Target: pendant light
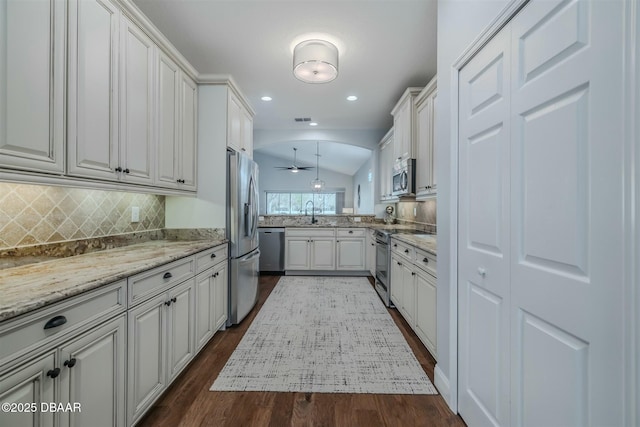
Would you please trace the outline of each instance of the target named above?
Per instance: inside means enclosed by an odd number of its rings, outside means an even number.
[[[338,74],[338,57],[339,55],[337,47],[328,41],[313,39],[301,42],[295,46],[293,54],[293,73],[296,78],[306,83],[326,83],[334,80]]]
[[[316,155],[317,159],[316,173],[317,171],[316,179],[315,179],[310,183],[312,187],[313,191],[318,192],[322,191],[324,189],[325,183],[325,182],[319,179],[319,160],[320,156],[319,151],[319,142],[317,142],[317,151]]]

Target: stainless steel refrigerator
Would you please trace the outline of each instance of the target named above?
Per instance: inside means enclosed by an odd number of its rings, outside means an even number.
[[[258,165],[247,155],[241,152],[227,151],[228,178],[226,231],[229,242],[229,307],[228,326],[240,323],[257,302],[258,292],[259,260],[260,252],[258,248]]]

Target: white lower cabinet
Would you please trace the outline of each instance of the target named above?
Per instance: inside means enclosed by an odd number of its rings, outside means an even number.
[[[287,228],[285,231],[285,270],[335,270],[336,266],[336,249],[335,228],[329,228],[317,229],[313,228]]]
[[[437,358],[436,333],[436,313],[437,293],[435,272],[436,262],[435,256],[405,243],[392,239],[391,270],[391,299],[398,310],[436,360]]]
[[[153,298],[130,311],[129,318],[129,359],[128,388],[129,398],[128,417],[129,424],[134,423],[164,390],[171,381],[185,367],[195,354],[194,279],[190,279]]]
[[[126,316],[123,314],[109,322],[60,347],[60,365],[64,366],[60,374],[60,398],[52,401],[67,404],[81,403],[81,411],[64,411],[60,413],[60,426],[84,426],[89,425],[97,427],[125,426],[125,356]]]
[[[375,277],[376,261],[376,241],[374,235],[375,232],[373,230],[369,230],[367,234],[366,243],[365,242],[366,248],[366,268],[371,275]]]
[[[201,273],[196,277],[195,290],[195,311],[196,351],[198,351],[205,345],[218,329],[225,325],[227,317],[227,295],[228,291],[227,282],[227,270],[226,261]]]
[[[0,336],[3,345],[13,350],[16,358],[6,358],[0,370],[0,402],[16,405],[16,412],[0,412],[0,426],[124,426],[125,422],[125,389],[126,323],[124,282],[120,282],[56,304],[0,324]],[[52,402],[75,410],[55,412],[49,409]],[[23,409],[25,404],[31,405],[28,412]]]
[[[31,361],[19,366],[3,369],[3,373],[0,377],[0,402],[17,405],[14,412],[4,410],[0,412],[0,426],[31,426],[48,427],[53,426],[53,412],[40,412],[41,403],[54,402],[54,379],[47,377],[47,373],[55,368],[55,349]],[[34,403],[36,406],[33,411],[18,411],[17,404]]]

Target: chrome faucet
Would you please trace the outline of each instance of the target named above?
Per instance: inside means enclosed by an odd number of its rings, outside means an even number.
[[[311,203],[312,207],[312,213],[311,224],[314,224],[318,222],[317,218],[316,220],[314,215],[315,211],[314,203],[312,200],[308,200],[305,205],[305,216],[309,215],[308,214],[307,212],[308,204]]]

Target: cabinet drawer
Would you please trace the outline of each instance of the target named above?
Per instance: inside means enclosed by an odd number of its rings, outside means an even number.
[[[226,244],[225,244],[200,252],[195,255],[196,259],[196,263],[197,273],[198,274],[209,268],[214,266],[223,261],[227,260],[228,249]]]
[[[117,282],[35,311],[12,320],[0,326],[0,366],[9,359],[17,359],[20,355],[66,335],[70,332],[84,328],[101,320],[126,310],[126,280]]]
[[[399,240],[392,239],[391,244],[391,248],[392,252],[411,261],[415,260],[415,248],[409,244],[398,241]]]
[[[291,228],[287,227],[285,231],[286,237],[335,237],[335,228]]]
[[[171,286],[187,279],[195,275],[195,256],[191,256],[164,265],[128,278],[129,296],[129,305],[136,304],[153,295],[166,290]]]
[[[428,252],[418,248],[416,248],[416,259],[415,264],[420,268],[436,277],[437,277],[437,258],[432,254]]]
[[[365,229],[363,228],[340,228],[342,229],[337,229],[337,237],[347,238],[350,237],[365,237]]]

